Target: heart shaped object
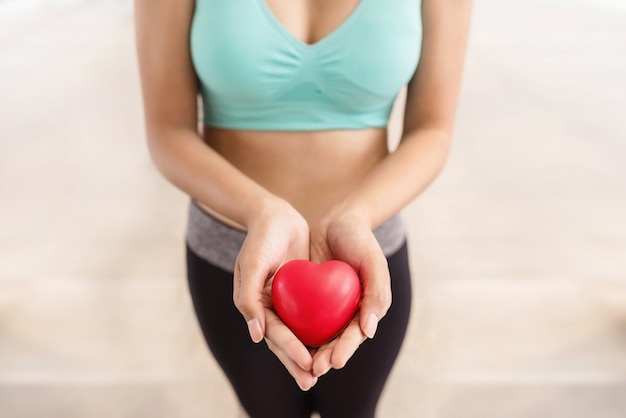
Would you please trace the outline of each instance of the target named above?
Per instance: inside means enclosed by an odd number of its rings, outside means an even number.
[[[272,285],[272,298],[275,311],[281,319],[304,344],[311,347],[321,346],[339,334],[352,318],[359,304],[361,293],[361,287],[359,277],[351,266],[344,262],[337,260],[333,260],[318,264],[305,260],[292,260],[282,266],[275,275]]]

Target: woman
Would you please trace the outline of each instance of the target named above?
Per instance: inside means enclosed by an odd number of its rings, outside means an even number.
[[[376,405],[402,343],[409,316],[411,290],[404,232],[397,213],[433,181],[448,155],[471,11],[467,0],[386,0],[136,0],[136,21],[139,63],[143,88],[148,144],[152,159],[163,175],[191,197],[186,244],[189,287],[198,319],[210,349],[230,381],[243,407],[251,417],[305,417],[318,410],[322,417],[374,417]],[[359,310],[345,330],[331,342],[316,349],[306,348],[274,314],[269,291],[273,274],[287,260],[300,258],[319,262],[337,258],[350,264],[359,274],[364,289]],[[402,140],[394,153],[388,151],[386,130],[391,106],[400,89],[408,83]],[[198,92],[201,97],[203,127],[198,129]]]

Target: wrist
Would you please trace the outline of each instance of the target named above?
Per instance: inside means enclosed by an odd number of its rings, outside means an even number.
[[[245,217],[245,226],[249,229],[269,218],[280,217],[291,222],[295,227],[305,228],[308,234],[308,226],[306,222],[299,212],[287,201],[277,196],[267,192],[250,199],[248,202]]]
[[[371,212],[367,206],[356,203],[354,200],[347,199],[334,206],[324,218],[324,222],[330,222],[334,220],[350,220],[348,221],[367,225],[370,229],[373,228]]]
[[[281,199],[274,195],[266,191],[261,191],[258,193],[248,195],[246,200],[242,202],[242,220],[244,224],[248,229],[263,215],[271,210],[271,208],[279,206]]]

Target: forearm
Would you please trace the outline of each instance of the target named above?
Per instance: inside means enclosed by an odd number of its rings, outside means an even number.
[[[425,0],[421,3],[424,24],[422,50],[419,65],[413,78],[408,85],[402,141],[396,151],[383,160],[335,210],[342,214],[346,212],[357,216],[374,228],[398,211],[424,191],[442,169],[449,151],[461,81],[470,22],[471,0],[451,1]]]
[[[373,229],[406,206],[430,185],[444,166],[450,147],[450,136],[448,132],[432,129],[416,129],[405,136],[395,152],[390,154],[367,176],[360,183],[334,210],[343,213],[350,213],[360,218]]]
[[[212,209],[220,215],[246,229],[253,217],[261,211],[266,205],[278,203],[280,200],[244,174],[203,142],[200,136],[190,129],[182,128],[169,128],[148,136],[148,146],[153,162],[165,178],[181,190]]]

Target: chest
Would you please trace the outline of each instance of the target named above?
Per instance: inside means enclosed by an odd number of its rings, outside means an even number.
[[[258,0],[265,2],[267,8],[275,18],[277,22],[296,38],[309,45],[315,44],[341,26],[358,7],[361,0]]]
[[[414,73],[419,57],[421,42],[420,4],[415,0],[346,0],[339,1],[321,0],[319,4],[326,6],[315,9],[313,0],[286,1],[282,0],[197,0],[191,33],[192,59],[202,87],[207,96],[227,97],[231,104],[283,99],[343,103],[357,103],[362,106],[377,105],[383,100],[391,100]]]

